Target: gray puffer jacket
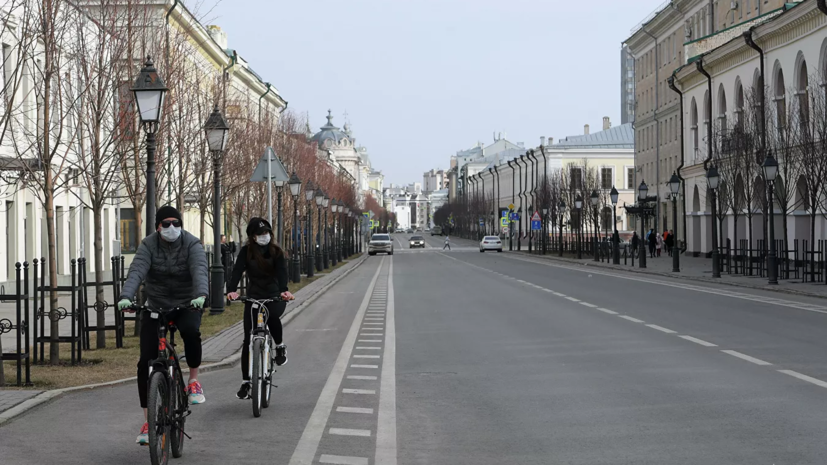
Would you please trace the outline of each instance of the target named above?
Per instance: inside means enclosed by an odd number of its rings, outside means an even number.
[[[205,251],[198,238],[186,231],[182,231],[181,236],[174,242],[170,243],[160,237],[158,232],[149,235],[141,242],[130,268],[120,298],[133,300],[141,283],[145,281],[148,300],[153,304],[165,308],[180,306],[188,306],[194,298],[208,295],[208,268]]]

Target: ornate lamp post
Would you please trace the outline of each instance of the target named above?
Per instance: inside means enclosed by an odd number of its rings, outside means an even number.
[[[156,197],[155,164],[156,136],[161,120],[165,95],[168,90],[153,64],[152,59],[148,56],[144,66],[139,73],[132,88],[141,124],[146,134],[147,154],[146,179],[146,219],[145,224],[147,237],[155,231]]]
[[[315,254],[314,250],[315,241],[313,237],[312,228],[313,214],[312,207],[315,197],[315,186],[312,181],[308,181],[305,191],[306,209],[306,248],[305,261],[306,273],[309,278],[314,276],[315,263]]]
[[[673,174],[668,183],[671,194],[673,206],[673,226],[677,231],[677,199],[680,191],[681,181],[675,171]],[[677,250],[675,238],[673,238],[672,254],[673,262],[673,272],[680,272],[679,251]]]
[[[342,236],[342,215],[344,211],[344,204],[342,200],[339,199],[337,213],[338,211],[338,228],[336,232],[337,236],[337,244],[336,251],[339,263],[343,261]]]
[[[641,236],[640,241],[642,246],[640,251],[639,266],[641,268],[646,268],[646,252],[645,247],[647,246],[645,243],[645,220],[646,216],[645,211],[645,204],[648,198],[648,186],[646,185],[644,179],[639,186],[639,194],[638,198],[640,211],[639,216],[641,220]]]
[[[592,192],[590,196],[590,200],[594,214],[594,228],[595,234],[593,244],[594,242],[594,248],[593,253],[594,257],[594,261],[599,261],[599,238],[597,232],[599,231],[598,218],[598,212],[599,196],[595,188]]]
[[[325,192],[323,200],[322,206],[324,210],[324,231],[322,253],[323,268],[327,270],[330,266],[329,255],[329,250],[328,233],[329,229],[328,216],[328,211],[330,203],[330,199]]]
[[[335,198],[330,201],[330,209],[333,223],[332,226],[331,233],[329,237],[329,249],[328,254],[331,260],[331,264],[335,267],[339,261],[337,251],[336,253],[337,247],[336,235],[337,227],[336,229],[337,223],[338,202]]]
[[[619,194],[616,188],[613,185],[610,195],[611,201],[613,205],[613,219],[614,229],[612,238],[613,248],[613,264],[620,264],[619,245],[619,233],[617,227],[617,222],[616,207],[618,202]]]
[[[289,187],[293,198],[294,211],[293,222],[293,251],[291,259],[291,269],[294,283],[299,283],[301,280],[301,267],[299,257],[299,234],[300,232],[298,222],[298,205],[302,182],[297,176],[295,172],[293,172],[288,182]]]
[[[349,205],[345,205],[345,229],[343,230],[344,238],[344,243],[343,241],[344,249],[344,258],[350,258],[351,254],[351,245],[352,233],[351,229],[352,225],[351,216],[351,210]]]
[[[561,258],[563,255],[563,225],[566,207],[565,201],[561,199],[558,206],[559,224],[559,241],[558,254]]]
[[[320,273],[323,269],[322,244],[322,207],[325,195],[321,189],[317,189],[315,195],[315,202],[317,207],[318,217],[318,228],[315,241],[315,255],[316,271]]]
[[[543,212],[543,220],[541,232],[542,234],[542,254],[545,255],[547,250],[547,243],[548,235],[547,230],[548,210],[549,212],[548,206],[543,206],[542,210]]]
[[[281,247],[283,247],[283,238],[284,234],[283,225],[283,212],[282,203],[283,189],[286,182],[283,180],[278,180],[274,182],[277,192],[277,244]]]
[[[774,182],[778,173],[778,163],[770,151],[762,166],[769,191],[769,240],[770,244],[768,256],[768,276],[769,274],[768,284],[778,284],[777,271],[778,273],[777,262],[777,254],[775,241],[774,224],[774,198],[773,196]]]
[[[717,216],[717,189],[719,186],[720,178],[718,172],[717,167],[713,165],[709,169],[706,176],[709,188],[710,188],[712,196],[712,252],[712,278],[720,278],[718,247]]]
[[[205,125],[205,133],[213,160],[213,182],[214,186],[213,203],[214,256],[211,268],[211,283],[210,314],[221,314],[224,310],[224,269],[221,258],[221,159],[226,147],[230,128],[216,104]]]
[[[582,197],[579,193],[575,200],[575,210],[577,211],[578,221],[577,247],[577,255],[578,259],[582,259],[582,246],[581,241],[582,219],[582,209],[583,201]]]

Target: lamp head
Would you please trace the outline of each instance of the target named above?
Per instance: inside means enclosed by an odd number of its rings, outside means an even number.
[[[149,56],[136,79],[132,88],[140,119],[143,124],[152,123],[160,123],[165,95],[168,90]]]

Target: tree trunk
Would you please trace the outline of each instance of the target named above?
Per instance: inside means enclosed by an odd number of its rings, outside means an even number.
[[[103,263],[102,224],[102,212],[100,206],[97,204],[93,210],[94,222],[94,247],[96,296],[95,303],[104,302],[104,289],[102,284],[103,280],[102,272],[104,268]],[[97,324],[96,339],[96,348],[101,349],[106,348],[105,312],[96,311]]]
[[[52,174],[50,165],[46,164],[44,169],[45,173],[45,205],[47,224],[48,256],[50,294],[50,365],[57,365],[59,362],[59,323],[57,310],[59,306],[57,287],[57,276],[54,209],[54,194]],[[45,132],[43,139],[44,146],[48,146],[48,142],[49,136]],[[44,115],[44,121],[48,120],[48,116]],[[49,112],[43,112],[47,115]],[[71,309],[72,312],[77,309]]]

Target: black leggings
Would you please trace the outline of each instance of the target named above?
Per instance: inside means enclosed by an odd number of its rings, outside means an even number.
[[[158,357],[158,331],[159,319],[151,319],[149,312],[144,312],[141,316],[140,349],[140,357],[137,367],[137,379],[140,403],[142,408],[147,408],[147,395],[149,371],[149,362]],[[202,351],[200,327],[202,314],[201,310],[181,310],[171,315],[171,319],[178,329],[177,338],[183,339],[187,365],[191,368],[197,368],[201,365]]]
[[[250,333],[253,326],[253,318],[257,318],[257,311],[251,311],[252,306],[252,302],[246,302],[245,305],[243,322],[244,328],[244,339],[242,348],[241,365],[242,375],[244,381],[249,381],[249,374],[248,370],[249,358]],[[267,323],[268,328],[273,339],[276,344],[281,344],[283,341],[283,327],[280,319],[286,308],[286,302],[269,302],[267,305],[269,316]]]

